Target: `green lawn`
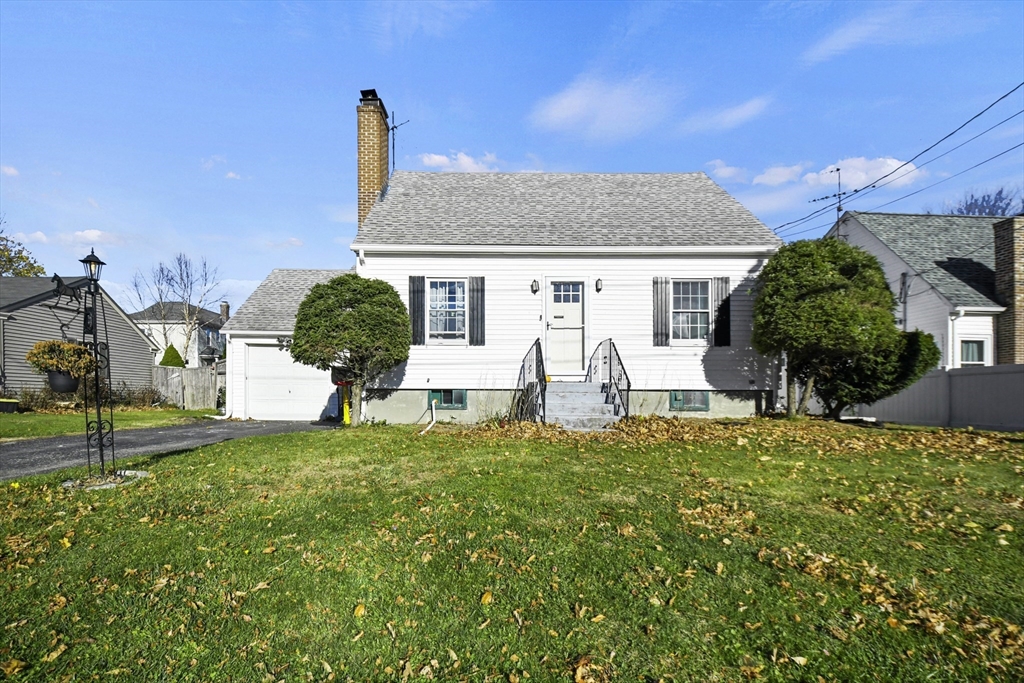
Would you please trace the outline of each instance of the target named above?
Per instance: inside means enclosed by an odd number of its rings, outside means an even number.
[[[70,414],[24,413],[0,414],[0,439],[17,438],[34,438],[81,433],[85,432],[85,411]],[[203,410],[187,411],[172,409],[150,410],[114,411],[115,430],[165,426],[184,423],[199,418],[216,414],[214,410]]]
[[[884,431],[817,423],[635,421],[620,435],[574,435],[528,426],[466,430],[441,425],[421,438],[412,427],[371,427],[239,440],[178,455],[133,462],[155,476],[113,491],[68,491],[58,485],[68,472],[3,485],[0,553],[0,665],[20,680],[200,681],[447,680],[492,681],[823,680],[1020,681],[1024,668],[1024,441],[965,432]]]

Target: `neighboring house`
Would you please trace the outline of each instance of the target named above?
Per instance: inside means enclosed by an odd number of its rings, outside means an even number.
[[[242,419],[316,419],[324,415],[336,390],[330,380],[330,373],[293,362],[287,345],[293,333],[298,307],[315,283],[323,283],[350,270],[313,270],[275,269],[256,289],[221,330],[228,346],[226,363],[227,388],[226,392],[227,414]]]
[[[388,126],[386,110],[374,91],[363,91],[358,116],[358,235],[352,245],[358,275],[390,282],[408,306],[413,328],[409,361],[387,375],[364,404],[367,418],[408,423],[430,420],[429,403],[438,400],[439,418],[472,421],[506,413],[527,355],[539,340],[551,400],[582,387],[592,357],[607,359],[605,340],[612,339],[631,382],[628,412],[716,416],[753,414],[759,401],[773,388],[771,363],[751,349],[753,286],[760,268],[782,243],[766,226],[703,173],[663,174],[448,174],[399,171],[388,177]],[[273,419],[288,401],[284,389],[298,378],[281,363],[278,385],[260,384],[271,396],[254,398],[252,345],[245,345],[248,361],[239,360],[234,320],[228,354],[229,415]],[[288,335],[295,318],[280,319],[275,334]],[[258,363],[272,363],[269,349]]]
[[[220,302],[220,313],[189,305],[186,310],[183,302],[156,302],[143,310],[129,315],[144,332],[154,340],[160,350],[154,363],[158,365],[168,345],[175,345],[188,367],[197,367],[203,364],[203,357],[215,352],[217,358],[223,356],[224,344],[220,331],[231,315],[228,302]],[[186,349],[185,344],[185,310],[189,311],[189,316],[197,319],[198,325]]]
[[[47,277],[0,277],[0,388],[7,392],[19,393],[22,388],[38,389],[46,386],[46,376],[34,373],[24,357],[35,343],[42,340],[63,339],[82,341],[83,321],[82,302],[66,296],[58,297],[55,292],[55,284]],[[119,305],[101,288],[97,314],[101,340],[109,339],[111,371],[113,385],[152,386],[152,361],[158,347],[134,323]],[[69,287],[78,287],[87,282],[83,276],[64,280]],[[82,289],[81,295],[83,303],[87,294]]]
[[[896,320],[903,330],[917,329],[932,334],[942,353],[941,366],[947,369],[1008,363],[1024,363],[1024,289],[1024,240],[1021,235],[1024,219],[951,215],[869,213],[849,211],[845,213],[826,235],[840,238],[873,254],[880,260],[890,287],[897,297]]]

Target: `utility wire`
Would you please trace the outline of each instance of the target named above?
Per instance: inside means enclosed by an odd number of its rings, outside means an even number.
[[[920,189],[902,196],[868,210],[868,212],[872,212],[884,207],[920,193],[970,171],[994,160],[1006,154],[1024,146],[1024,141],[970,167]],[[823,227],[827,227],[834,224],[834,220],[830,222],[795,232],[790,233],[785,237],[792,237],[819,229]]]
[[[852,195],[868,188],[889,177],[957,133],[969,124],[984,114],[997,104],[1024,86],[1024,82],[1022,82],[1000,97],[952,131],[896,168],[872,182],[849,193]],[[832,203],[801,218],[783,224],[775,228],[776,232],[789,225],[804,222],[820,215],[829,209],[834,207],[838,204]]]
[[[947,155],[984,135],[998,127],[1023,114],[1024,110],[1021,110],[1006,118],[974,136],[954,147],[936,156],[921,164],[914,169],[908,171],[884,183],[878,184],[877,182],[871,186],[862,194],[856,197],[850,197],[847,201],[865,196],[876,190],[886,186],[903,178],[926,166],[934,161]],[[783,230],[778,233],[781,237],[786,230]],[[794,225],[790,229],[797,227],[799,225]]]

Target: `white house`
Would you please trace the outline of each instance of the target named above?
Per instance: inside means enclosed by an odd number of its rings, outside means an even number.
[[[942,353],[941,366],[950,369],[973,366],[991,366],[997,363],[997,320],[1006,310],[1006,297],[997,293],[996,278],[997,225],[1004,225],[1005,241],[1012,242],[1015,229],[1019,243],[1020,219],[979,216],[846,212],[826,234],[864,249],[880,260],[890,287],[897,296],[896,318],[904,330],[919,330],[932,334]],[[1012,334],[1007,327],[1003,345],[1012,344]],[[1010,363],[1021,361],[1001,360]]]
[[[353,245],[358,275],[390,282],[408,307],[414,336],[409,360],[384,378],[364,403],[367,418],[397,422],[428,421],[434,400],[442,418],[470,422],[506,412],[524,377],[543,384],[547,420],[592,427],[624,414],[688,412],[697,415],[751,415],[773,386],[771,364],[751,349],[753,282],[762,265],[782,244],[778,237],[703,173],[663,174],[447,174],[398,171],[388,176],[388,113],[374,91],[363,91],[358,114],[359,230]],[[228,373],[229,410],[237,417],[316,416],[317,401],[295,398],[298,386],[313,376],[267,351],[253,352],[255,346],[284,347],[295,313],[274,323],[280,330],[254,332],[269,325],[241,322],[248,300],[225,330],[229,338]],[[254,376],[265,377],[264,364],[280,368],[272,384],[253,385]],[[289,401],[301,401],[302,411],[285,407]],[[281,278],[277,270],[261,288]]]
[[[203,363],[203,355],[214,354],[217,358],[223,354],[224,342],[220,333],[221,328],[231,315],[228,302],[221,302],[219,313],[180,302],[167,301],[155,303],[139,312],[129,314],[132,319],[153,341],[159,349],[154,363],[159,364],[167,347],[173,344],[189,367],[198,367]],[[186,333],[185,310],[198,323],[186,347]]]

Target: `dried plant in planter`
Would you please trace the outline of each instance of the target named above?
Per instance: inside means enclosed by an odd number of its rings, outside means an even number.
[[[43,374],[51,372],[63,373],[78,379],[86,377],[95,369],[95,360],[88,348],[82,345],[58,340],[44,340],[36,343],[26,356],[26,360],[36,372]]]

